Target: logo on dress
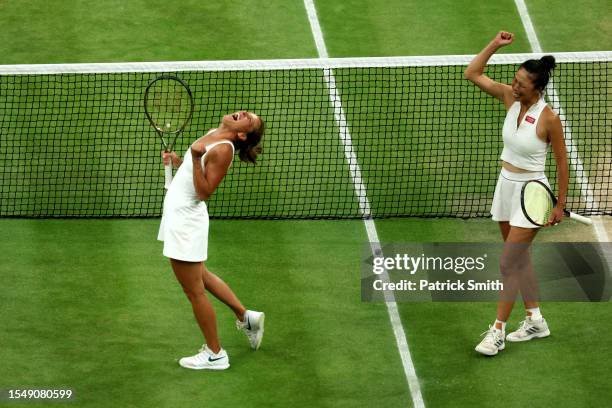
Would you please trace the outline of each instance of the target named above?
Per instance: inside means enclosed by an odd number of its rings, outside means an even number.
[[[526,116],[525,121],[530,123],[533,124],[535,123],[536,119],[534,117],[530,116]]]

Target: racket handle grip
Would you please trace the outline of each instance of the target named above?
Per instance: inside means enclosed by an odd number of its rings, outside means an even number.
[[[569,217],[572,219],[582,223],[586,225],[592,225],[592,221],[591,219],[572,212],[569,212]]]
[[[164,166],[165,170],[165,184],[164,186],[166,190],[169,188],[173,178],[172,168],[172,164],[169,164]]]

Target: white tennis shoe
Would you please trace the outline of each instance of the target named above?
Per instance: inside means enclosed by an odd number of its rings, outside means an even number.
[[[490,329],[480,334],[485,336],[483,340],[476,346],[475,350],[480,353],[488,356],[492,356],[497,355],[499,351],[503,350],[505,347],[505,334],[502,330],[496,329],[493,325],[488,328]]]
[[[257,350],[260,346],[261,342],[263,338],[264,330],[264,323],[265,315],[263,312],[259,312],[247,310],[244,317],[244,322],[237,320],[236,323],[237,328],[245,333],[249,340],[252,349]]]
[[[534,338],[542,338],[546,337],[550,335],[550,331],[548,327],[547,323],[543,317],[537,320],[533,320],[531,316],[527,316],[525,320],[521,322],[519,327],[516,331],[512,332],[507,335],[506,340],[512,342],[521,342],[530,340]]]
[[[197,370],[205,369],[216,370],[224,370],[230,367],[229,358],[225,350],[221,349],[219,353],[215,353],[210,350],[207,345],[203,345],[198,354],[188,357],[180,358],[179,363],[182,367]]]

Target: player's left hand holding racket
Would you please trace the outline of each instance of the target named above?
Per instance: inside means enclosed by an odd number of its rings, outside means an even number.
[[[173,75],[162,75],[149,83],[145,92],[144,101],[145,113],[152,126],[156,131],[160,138],[165,152],[171,152],[178,137],[188,124],[193,116],[194,108],[193,97],[191,91],[185,82],[179,78]],[[165,188],[168,189],[172,180],[172,163],[165,164]]]
[[[556,198],[550,189],[543,183],[537,180],[533,180],[525,183],[522,188],[521,193],[521,208],[526,218],[533,224],[537,226],[545,226],[550,225],[551,215],[555,207],[557,202]],[[587,225],[592,225],[592,220],[588,218],[563,209],[565,215],[577,221]]]

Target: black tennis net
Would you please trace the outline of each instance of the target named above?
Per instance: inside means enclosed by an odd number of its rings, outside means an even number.
[[[470,56],[429,57],[303,60],[0,66],[0,217],[153,217],[161,215],[164,192],[160,142],[145,116],[142,97],[147,84],[162,73],[173,73],[187,82],[194,94],[196,110],[191,124],[175,145],[181,155],[197,137],[218,124],[223,114],[239,110],[256,111],[268,125],[258,166],[236,163],[208,204],[212,218],[349,218],[411,216],[430,217],[487,217],[500,166],[501,132],[505,111],[501,103],[482,93],[462,77]],[[612,214],[612,117],[611,52],[555,54],[558,64],[546,97],[562,118],[569,152],[571,178],[567,208],[585,215]],[[486,72],[496,80],[509,83],[519,64],[533,54],[495,55]],[[547,172],[554,188],[556,182],[554,158],[548,158]]]

